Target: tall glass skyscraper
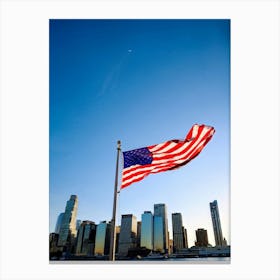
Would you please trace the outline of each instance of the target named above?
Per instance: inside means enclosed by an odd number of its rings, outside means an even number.
[[[223,244],[223,238],[221,226],[219,214],[219,212],[217,200],[212,201],[214,202],[210,202],[210,210],[212,221],[214,234],[216,247],[217,246],[222,246]]]
[[[175,252],[183,248],[184,248],[185,243],[184,240],[184,230],[182,222],[182,217],[181,213],[172,213],[172,219],[173,237],[173,248],[174,252]]]
[[[77,238],[76,254],[78,255],[82,254],[83,255],[92,255],[93,253],[95,240],[96,230],[96,226],[94,222],[90,221],[83,221],[80,226],[78,231]]]
[[[107,255],[109,254],[110,244],[111,224],[106,222],[105,220],[97,225],[95,243],[95,249],[94,251],[95,255]]]
[[[141,224],[141,238],[140,245],[141,247],[145,247],[148,249],[152,250],[153,248],[153,213],[152,215],[151,211],[145,211],[143,215],[142,213],[141,219],[142,223]]]
[[[160,216],[154,216],[154,225],[153,229],[154,233],[153,238],[154,236],[154,246],[153,250],[156,252],[164,253],[165,252],[164,241],[164,227],[163,218]]]
[[[63,217],[59,234],[58,246],[64,246],[73,244],[74,238],[75,238],[77,234],[76,225],[76,220],[78,204],[78,197],[75,195],[71,195],[70,199],[67,201],[65,211]]]
[[[135,216],[131,214],[125,214],[127,215],[122,215],[121,224],[121,226],[119,238],[119,245],[118,252],[120,256],[127,256],[129,248],[133,248],[136,247],[137,239],[137,220]]]
[[[63,218],[64,214],[65,213],[60,213],[57,219],[55,230],[55,233],[59,234],[62,223]]]
[[[162,219],[162,224],[163,230],[162,228],[163,235],[162,240],[163,238],[163,248],[165,252],[168,252],[169,248],[168,231],[168,227],[167,212],[167,208],[165,204],[155,204],[154,207],[154,220],[156,216],[157,217],[161,217]],[[158,219],[156,223],[160,223]],[[155,237],[154,238],[154,242],[156,242]],[[157,232],[159,232],[158,230]]]

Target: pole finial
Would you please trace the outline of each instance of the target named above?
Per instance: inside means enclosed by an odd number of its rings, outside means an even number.
[[[121,147],[121,141],[119,139],[117,142],[117,148],[120,149]]]

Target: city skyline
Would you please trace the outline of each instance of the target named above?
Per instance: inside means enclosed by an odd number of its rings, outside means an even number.
[[[169,213],[182,212],[184,225],[190,229],[189,242],[193,243],[195,237],[194,230],[199,227],[211,228],[207,204],[215,199],[219,200],[220,216],[224,236],[230,241],[229,222],[229,189],[230,77],[230,20],[50,20],[50,193],[50,232],[54,230],[57,217],[64,209],[63,201],[72,193],[78,194],[80,206],[76,217],[82,220],[112,220],[112,211],[117,141],[121,140],[122,152],[164,142],[171,139],[184,139],[189,130],[195,123],[214,126],[216,133],[198,157],[181,169],[153,175],[122,190],[118,202],[117,224],[120,224],[120,214],[132,213],[139,219],[145,209],[149,210],[153,203],[166,203]],[[214,244],[214,235],[209,232],[209,241]],[[169,228],[172,217],[168,216]]]
[[[156,223],[160,221],[160,227],[163,227],[162,233],[163,235],[163,239],[159,243],[159,244],[164,243],[164,226],[163,220],[159,212],[164,212],[164,216],[166,215],[168,222],[166,230],[168,234],[167,239],[171,239],[175,245],[179,243],[181,245],[177,248],[186,248],[191,247],[196,245],[197,237],[197,230],[201,230],[201,226],[194,230],[196,238],[193,243],[194,244],[188,242],[188,237],[191,233],[187,226],[183,225],[183,216],[181,212],[171,213],[170,214],[165,210],[169,207],[163,203],[158,204],[153,204],[154,212],[148,210],[144,210],[139,220],[133,213],[121,214],[122,219],[125,218],[133,218],[133,231],[137,233],[134,237],[139,236],[138,227],[138,223],[141,222],[141,227],[140,242],[141,246],[145,247],[149,249],[154,248],[154,244],[158,244],[156,236]],[[76,226],[77,238],[78,243],[79,227],[85,225],[93,223],[98,229],[98,225],[100,225],[98,232],[99,232],[101,226],[103,232],[107,224],[110,224],[110,220],[100,220],[99,224],[98,222],[86,219],[82,221],[77,219],[76,222],[80,221],[80,224]],[[228,241],[222,234],[222,226],[219,221],[219,226],[221,242],[217,245],[216,238],[214,243],[209,242],[209,245],[216,246],[223,246],[224,244],[222,241],[225,239],[227,243]],[[216,206],[215,207],[215,211],[218,207],[218,203],[215,199],[213,202],[209,202],[210,206],[210,218],[212,218],[212,205]],[[204,229],[207,233],[212,230],[214,237],[217,225],[212,223],[212,229]],[[70,200],[66,202],[65,212],[67,212],[69,207],[68,205],[72,198],[78,199],[76,195],[71,195]],[[64,216],[64,213],[60,213],[57,219],[56,230],[60,221],[62,224],[61,216]],[[180,241],[178,241],[178,236],[174,237],[174,229],[177,234],[183,234],[179,237]],[[162,244],[163,251],[169,247],[163,244]],[[121,222],[120,224],[116,224],[116,228],[121,229]],[[178,222],[181,229],[181,231],[178,230]],[[159,207],[164,208],[164,210],[158,210]],[[55,231],[49,233],[60,233],[55,230]],[[127,222],[125,222],[126,231],[127,229]],[[69,213],[67,216],[67,220],[69,220]],[[142,236],[142,229],[145,234]],[[101,248],[96,252],[101,252]],[[169,223],[169,215],[171,219]],[[123,243],[129,243],[128,241]],[[125,248],[126,251],[129,248]],[[176,224],[174,228],[174,223]],[[161,218],[160,220],[157,218]],[[71,218],[72,224],[73,222]]]

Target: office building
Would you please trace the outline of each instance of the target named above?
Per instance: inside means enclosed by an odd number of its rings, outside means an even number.
[[[153,249],[155,252],[164,253],[165,253],[164,234],[164,228],[163,217],[159,216],[154,216],[154,228],[153,226],[154,235],[153,240],[154,238],[154,244]]]
[[[94,253],[94,249],[96,233],[96,226],[94,222],[90,221],[83,221],[80,226],[78,231],[77,238],[76,254],[79,255],[93,255]]]
[[[76,227],[77,233],[82,222],[80,219],[77,219],[76,222]]]
[[[145,211],[143,215],[142,213],[141,220],[141,231],[140,246],[152,250],[153,248],[153,214],[150,212],[152,211]]]
[[[163,243],[163,249],[165,253],[167,253],[169,249],[168,241],[168,225],[167,212],[167,208],[165,204],[155,204],[154,207],[154,220],[156,216],[157,217],[161,217],[162,219],[161,223],[160,220],[161,219],[157,219],[156,222],[156,227],[154,224],[154,229],[156,229],[156,233],[159,234],[161,231],[157,228],[160,222],[161,224],[162,221],[162,231],[163,237],[162,235]],[[154,243],[156,242],[156,238],[154,233]],[[161,237],[157,236],[157,237],[161,239]],[[155,223],[155,220],[154,221]]]
[[[107,255],[109,254],[110,246],[111,225],[110,221],[108,224],[106,221],[102,221],[97,225],[96,232],[95,243],[94,254],[97,255],[102,256]]]
[[[126,215],[122,215],[121,224],[121,226],[119,238],[119,242],[118,255],[122,257],[127,256],[129,248],[135,248],[137,240],[136,241],[137,233],[137,220],[135,216],[131,214],[124,214]]]
[[[174,252],[175,252],[183,248],[184,248],[184,230],[182,222],[182,217],[181,213],[172,213],[172,219],[173,237],[173,248]]]
[[[217,200],[212,201],[214,202],[210,202],[210,210],[212,221],[214,234],[216,247],[217,246],[222,246],[223,244],[223,238],[221,226],[219,212]]]
[[[184,226],[182,227],[183,231],[183,241],[184,245],[183,246],[184,248],[188,248],[188,241],[187,234],[187,230],[188,229],[184,228]]]
[[[141,225],[142,225],[141,221],[138,221],[137,224],[137,242],[136,246],[138,247],[142,246],[140,245],[141,243]]]
[[[78,197],[75,195],[71,195],[70,199],[67,201],[66,206],[61,225],[60,229],[59,234],[58,246],[69,246],[73,245],[75,238],[77,234],[76,225],[76,220],[78,204]]]
[[[55,233],[59,234],[63,218],[64,214],[64,212],[62,213],[60,213],[57,219],[55,230]]]
[[[208,242],[208,237],[207,230],[200,228],[196,230],[196,239],[195,246],[200,247],[207,247],[209,243]]]

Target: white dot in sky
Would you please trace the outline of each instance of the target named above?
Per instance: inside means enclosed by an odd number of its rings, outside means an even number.
[[[128,52],[131,53],[132,51],[132,49],[128,49]]]

